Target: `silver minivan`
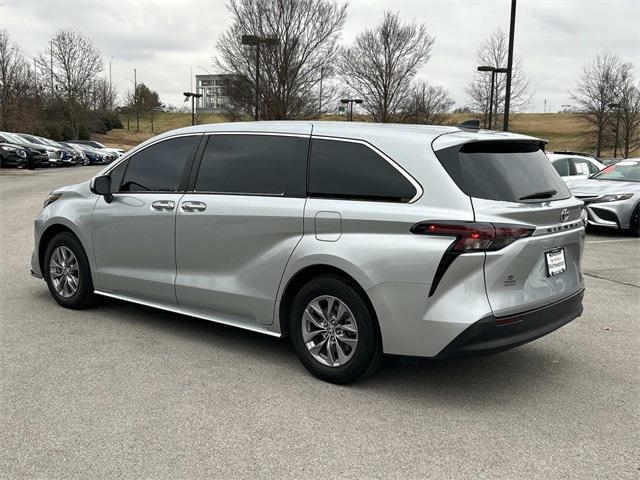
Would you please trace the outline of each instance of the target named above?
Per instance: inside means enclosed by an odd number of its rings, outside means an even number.
[[[582,312],[583,280],[580,266],[585,234],[583,203],[573,197],[544,154],[544,141],[524,135],[461,128],[324,122],[258,122],[192,126],[156,136],[124,155],[90,181],[52,191],[35,221],[35,245],[31,265],[33,275],[45,279],[53,298],[64,307],[78,309],[91,305],[98,294],[276,336],[288,336],[302,364],[317,377],[335,383],[348,383],[373,372],[386,355],[441,358],[498,352],[534,340],[577,318]]]

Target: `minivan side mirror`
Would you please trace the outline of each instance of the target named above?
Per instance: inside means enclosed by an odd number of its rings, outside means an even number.
[[[111,192],[111,180],[110,176],[106,175],[102,175],[94,178],[92,184],[91,191],[95,194],[103,196],[106,202],[110,204],[113,199],[113,196]]]

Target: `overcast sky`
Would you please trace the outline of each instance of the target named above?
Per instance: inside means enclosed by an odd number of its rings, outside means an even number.
[[[0,0],[0,28],[6,28],[25,54],[33,57],[46,48],[48,39],[57,29],[71,27],[91,38],[103,55],[107,77],[109,61],[112,56],[112,80],[121,93],[132,86],[133,68],[137,69],[138,79],[158,91],[163,102],[180,106],[184,100],[180,93],[190,87],[190,73],[204,73],[203,69],[215,71],[211,65],[217,36],[231,23],[224,0],[172,0],[162,1],[130,0]],[[640,0],[518,0],[515,55],[523,61],[524,70],[535,93],[530,111],[543,111],[545,98],[551,111],[558,111],[561,105],[571,103],[569,92],[584,67],[598,52],[606,49],[635,64],[636,75],[640,78]],[[510,0],[424,0],[420,1],[350,0],[342,42],[347,44],[361,31],[380,20],[385,10],[397,11],[404,20],[424,23],[435,39],[432,57],[420,71],[419,76],[448,89],[459,107],[468,104],[464,88],[476,68],[476,51],[483,40],[498,28],[508,29]]]

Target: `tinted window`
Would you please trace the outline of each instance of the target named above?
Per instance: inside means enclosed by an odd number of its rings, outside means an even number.
[[[315,139],[312,144],[309,172],[309,194],[316,196],[371,200],[402,201],[408,201],[416,195],[416,189],[402,174],[387,161],[366,145],[351,142]]]
[[[308,147],[308,138],[266,135],[211,135],[205,148],[195,184],[195,191],[206,192],[247,194],[278,195],[288,194],[295,195],[305,195],[306,158]]]
[[[568,159],[566,158],[562,158],[564,159],[555,160],[552,164],[554,168],[560,176],[569,176],[570,174],[570,164]]]
[[[111,192],[114,193],[120,191],[120,187],[122,183],[123,178],[128,165],[128,160],[125,160],[112,169],[109,174],[111,178]]]
[[[569,198],[571,195],[565,184],[537,144],[525,142],[472,142],[459,147],[454,147],[436,152],[437,156],[443,166],[462,191],[472,197],[511,202],[524,201],[526,197],[545,192],[557,192],[530,199],[530,201],[545,201]]]
[[[163,141],[151,146],[132,156],[129,160],[120,191],[177,191],[179,187],[185,166],[192,152],[197,137],[191,136],[186,136]]]

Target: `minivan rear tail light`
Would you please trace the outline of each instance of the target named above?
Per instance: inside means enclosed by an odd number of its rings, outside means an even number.
[[[507,224],[498,224],[479,222],[449,221],[427,221],[415,224],[410,230],[414,234],[420,235],[443,236],[456,237],[445,252],[436,270],[429,292],[429,298],[433,295],[438,285],[449,267],[458,256],[465,253],[494,251],[499,250],[520,239],[531,236],[536,229],[525,225]]]
[[[448,252],[465,253],[483,251],[495,251],[501,249],[519,239],[531,236],[534,232],[535,228],[523,225],[499,224],[476,222],[439,221],[421,222],[411,227],[411,232],[415,234],[438,236],[451,236],[457,239],[449,248]]]

